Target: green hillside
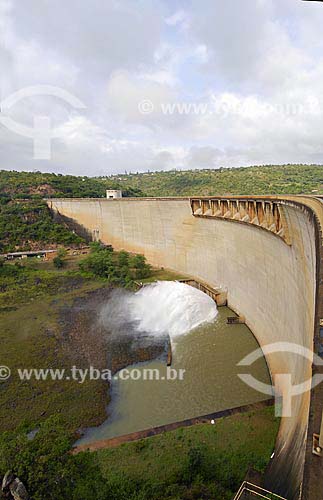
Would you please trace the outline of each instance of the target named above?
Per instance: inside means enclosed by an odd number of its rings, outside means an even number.
[[[32,172],[0,171],[0,253],[10,251],[48,246],[55,244],[68,245],[79,244],[83,241],[76,235],[70,232],[68,228],[54,223],[52,216],[43,199],[47,197],[95,197],[104,198],[106,189],[121,188],[125,197],[146,196],[234,195],[296,194],[305,193],[323,194],[323,165],[287,165],[283,166],[259,166],[210,170],[171,171],[116,175],[96,178],[48,173]]]
[[[310,194],[314,189],[323,195],[323,165],[285,165],[283,166],[258,166],[209,170],[172,171],[143,173],[114,176],[110,177],[111,182],[117,183],[125,189],[141,189],[147,196],[225,195],[229,194],[238,195],[252,194],[256,195],[273,194],[298,194],[303,193]]]
[[[105,190],[109,187],[114,185],[111,181],[66,175],[61,175],[33,172],[0,171],[0,253],[35,249],[50,248],[57,245],[79,245],[84,243],[83,239],[72,232],[65,226],[54,222],[51,213],[43,199],[47,197],[105,197]],[[125,190],[124,196],[142,196],[142,191],[130,188]]]
[[[86,177],[48,173],[30,172],[0,171],[0,196],[2,200],[16,198],[40,199],[46,197],[105,197],[105,190],[119,188],[123,190],[123,196],[130,196],[220,195],[233,194],[290,194],[311,193],[314,189],[323,195],[323,165],[289,165],[275,166],[269,165],[248,167],[195,170],[182,170],[121,174],[104,177]]]
[[[27,199],[41,199],[45,197],[105,197],[105,190],[109,188],[117,188],[119,184],[117,182],[105,179],[97,179],[89,177],[36,172],[21,172],[0,170],[0,198],[3,200],[15,198],[16,199],[22,198]],[[141,196],[142,192],[138,189],[126,188],[123,196]]]

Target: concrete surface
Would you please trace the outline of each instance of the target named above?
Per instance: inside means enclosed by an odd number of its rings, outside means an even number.
[[[94,238],[113,245],[114,248],[143,253],[151,264],[168,268],[184,273],[213,286],[227,288],[228,306],[246,318],[246,322],[262,347],[275,342],[287,342],[296,343],[313,351],[313,343],[318,334],[317,325],[320,314],[319,293],[320,254],[322,245],[320,238],[320,225],[323,221],[323,206],[319,200],[303,197],[288,197],[280,202],[285,225],[288,232],[288,244],[284,239],[261,227],[239,221],[193,216],[189,198],[157,199],[128,199],[116,200],[94,199],[52,199],[47,202],[53,210],[84,229]],[[323,463],[319,456],[314,463],[310,445],[312,429],[316,433],[322,410],[321,392],[314,390],[311,397],[311,391],[292,398],[292,417],[282,418],[274,457],[267,473],[267,487],[289,499],[302,498],[306,500],[318,500],[323,497]],[[300,356],[286,352],[267,355],[267,361],[273,380],[280,373],[290,373],[292,385],[296,385],[310,378],[312,373],[312,361]],[[276,387],[284,395],[286,386]]]

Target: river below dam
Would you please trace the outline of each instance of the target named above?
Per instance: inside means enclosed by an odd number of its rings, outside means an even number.
[[[264,358],[259,359],[249,367],[236,366],[245,356],[258,348],[258,343],[246,325],[242,324],[227,325],[227,317],[235,315],[228,307],[219,307],[217,311],[214,302],[203,293],[189,287],[187,298],[180,290],[181,305],[174,304],[173,289],[165,289],[163,304],[167,307],[167,313],[163,319],[157,318],[163,311],[156,312],[154,307],[159,292],[157,288],[143,292],[141,296],[127,296],[136,311],[142,318],[136,317],[137,329],[150,330],[146,317],[152,314],[156,324],[166,322],[161,328],[168,330],[172,344],[172,370],[184,370],[182,380],[167,380],[167,369],[164,355],[159,359],[130,366],[126,369],[136,368],[136,379],[121,380],[118,375],[112,380],[110,389],[111,401],[107,409],[108,418],[101,426],[88,429],[76,445],[86,444],[103,439],[107,439],[134,432],[264,400],[268,397],[247,386],[238,376],[239,373],[249,373],[262,382],[270,384],[270,376]],[[143,372],[148,369],[158,370],[160,380],[144,380]],[[197,311],[207,317],[207,321],[203,322]],[[184,330],[178,326],[184,322]],[[129,301],[126,307],[129,313]],[[158,334],[157,328],[153,335]]]

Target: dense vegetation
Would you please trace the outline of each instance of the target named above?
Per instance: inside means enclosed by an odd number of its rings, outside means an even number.
[[[99,244],[94,241],[91,245],[91,254],[81,262],[80,267],[83,272],[87,272],[93,274],[94,276],[107,279],[112,285],[116,285],[128,287],[132,287],[135,280],[143,279],[149,277],[151,273],[151,268],[144,256],[139,254],[131,255],[127,251],[114,252],[111,246],[106,247]]]
[[[76,235],[63,225],[55,223],[49,209],[43,199],[47,197],[105,197],[105,189],[118,187],[117,183],[109,181],[77,176],[23,172],[0,171],[0,253],[23,250],[40,249],[58,245],[78,245],[85,243],[83,239]],[[130,188],[124,190],[124,196],[142,196],[141,190]]]
[[[118,188],[120,183],[106,179],[99,179],[88,177],[84,177],[51,173],[6,171],[2,170],[0,173],[0,197],[4,199],[38,199],[54,197],[88,197],[101,198],[106,196],[106,189],[111,189]],[[124,189],[123,196],[141,196],[143,192],[139,189],[130,188]]]
[[[70,454],[71,437],[58,417],[52,417],[40,425],[34,439],[28,439],[27,433],[31,428],[23,424],[15,433],[3,433],[0,437],[0,476],[10,468],[25,482],[33,500],[90,500],[211,500],[231,500],[244,478],[250,465],[262,473],[270,457],[278,427],[278,420],[274,419],[273,408],[248,414],[238,415],[219,421],[214,427],[207,424],[166,433],[162,435],[91,454],[84,453],[74,456]]]
[[[153,274],[152,268],[146,261],[145,256],[138,254],[130,254],[124,251],[115,252],[112,247],[103,246],[99,243],[92,243],[90,254],[79,262],[78,267],[71,268],[67,266],[65,251],[60,250],[49,269],[44,269],[44,265],[40,263],[35,259],[29,259],[25,261],[17,261],[13,263],[6,262],[4,258],[0,258],[0,307],[15,305],[21,302],[46,295],[50,296],[68,289],[68,285],[72,278],[74,283],[95,280],[106,284],[134,288],[136,280],[149,279]]]
[[[296,165],[270,166],[259,166],[235,168],[224,168],[209,170],[174,171],[142,173],[125,175],[110,176],[110,182],[117,182],[126,189],[133,188],[139,188],[149,196],[162,196],[219,195],[226,195],[231,194],[235,195],[250,194],[258,195],[271,194],[296,194],[305,193],[309,194],[314,190],[323,195],[323,165]]]
[[[10,468],[24,481],[33,500],[59,500],[68,499],[73,500],[100,499],[109,498],[101,495],[108,492],[99,470],[86,456],[74,458],[69,452],[72,444],[71,435],[67,432],[63,423],[57,417],[51,417],[40,426],[34,439],[29,439],[27,434],[28,426],[22,424],[15,433],[2,433],[0,440],[0,474],[3,475]]]
[[[323,165],[269,165],[247,167],[194,170],[180,170],[123,174],[94,178],[49,173],[31,172],[0,171],[0,198],[17,198],[72,197],[105,197],[105,189],[123,189],[123,196],[166,196],[203,194],[207,195],[244,194],[288,194],[311,193],[314,189],[323,195]]]
[[[44,202],[35,200],[29,201],[5,200],[1,199],[0,204],[0,253],[13,252],[17,250],[31,250],[35,248],[44,248],[59,245],[79,245],[84,243],[84,239],[70,231],[66,226],[54,222],[51,212]]]

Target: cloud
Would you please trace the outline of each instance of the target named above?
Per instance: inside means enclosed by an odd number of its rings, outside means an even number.
[[[227,0],[223,2],[219,0],[204,0],[202,9],[199,0],[192,0],[192,20],[190,26],[192,36],[196,38],[208,48],[210,55],[207,70],[213,72],[219,81],[229,80],[230,83],[239,84],[238,80],[244,80],[253,78],[261,61],[268,39],[271,21],[270,16],[271,2],[258,0],[245,0],[241,3],[234,0]]]
[[[205,146],[203,147],[192,147],[189,152],[187,158],[187,166],[194,168],[211,168],[217,166],[221,160],[223,161],[226,155],[220,150],[216,148],[209,146]]]
[[[173,89],[167,82],[167,78],[163,79],[160,74],[154,76],[145,74],[141,75],[134,75],[125,71],[120,71],[112,74],[107,86],[107,106],[110,111],[120,116],[128,122],[142,123],[146,125],[156,123],[163,119],[160,109],[161,103],[168,102],[176,100],[176,94]],[[148,108],[145,113],[145,108],[140,106],[144,102],[148,103]],[[149,105],[152,105],[150,110]]]
[[[181,29],[186,29],[189,25],[189,16],[187,12],[187,11],[181,9],[177,11],[170,16],[165,19],[166,24],[170,26],[180,26]]]
[[[322,133],[323,127],[323,40],[321,36],[323,9],[321,4],[291,0],[226,0],[204,0],[178,1],[175,5],[167,0],[112,0],[108,2],[79,0],[37,1],[0,0],[0,29],[3,42],[0,46],[0,73],[3,98],[17,90],[32,85],[44,84],[58,86],[68,91],[85,103],[86,110],[76,110],[57,99],[42,96],[23,100],[10,110],[10,116],[17,121],[32,126],[34,115],[50,116],[54,126],[59,128],[63,137],[52,142],[52,157],[50,161],[32,160],[33,145],[31,140],[13,133],[0,124],[1,168],[52,170],[62,172],[106,174],[133,170],[233,166],[257,163],[323,162]],[[161,104],[188,103],[205,105],[205,112],[162,113]],[[137,107],[142,100],[153,104],[153,112],[143,113]]]
[[[159,41],[162,24],[162,18],[161,4],[148,0],[142,0],[136,3],[130,0],[103,2],[99,0],[88,2],[84,0],[57,0],[53,2],[33,0],[22,2],[15,0],[14,5],[14,26],[15,30],[23,40],[33,40],[42,47],[50,48],[71,61],[84,71],[94,71],[103,75],[118,67],[136,68],[140,64],[152,61],[155,48]]]

